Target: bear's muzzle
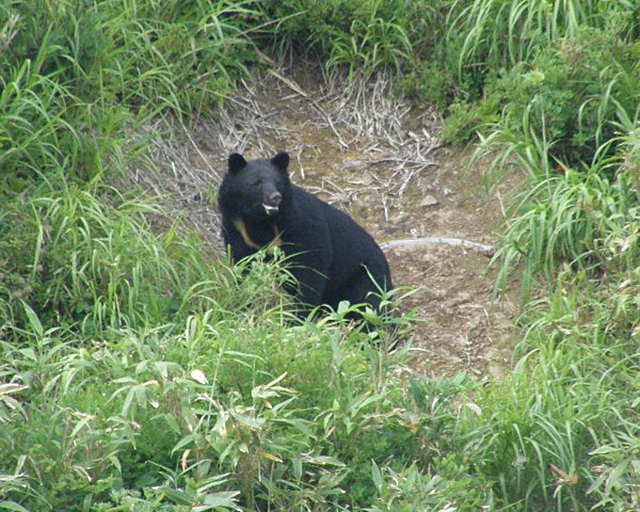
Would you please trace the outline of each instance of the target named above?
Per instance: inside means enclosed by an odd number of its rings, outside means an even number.
[[[268,196],[268,200],[262,204],[266,214],[270,216],[276,215],[279,211],[279,207],[281,203],[282,199],[282,194],[278,192],[274,192]]]

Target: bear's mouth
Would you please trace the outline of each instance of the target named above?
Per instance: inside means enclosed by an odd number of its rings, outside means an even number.
[[[264,203],[262,205],[265,211],[268,216],[272,216],[276,215],[279,211],[279,206],[277,205],[271,205]]]

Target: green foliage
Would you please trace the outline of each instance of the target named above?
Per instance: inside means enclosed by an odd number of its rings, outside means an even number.
[[[2,249],[4,277],[1,291],[10,304],[18,300],[25,300],[35,309],[46,324],[83,320],[82,329],[95,330],[109,326],[136,325],[141,317],[153,321],[178,312],[182,307],[192,271],[174,267],[168,264],[166,252],[171,250],[171,233],[163,240],[156,241],[149,231],[145,214],[153,214],[153,209],[118,196],[114,190],[103,187],[95,190],[64,184],[59,187],[43,187],[39,192],[32,195],[28,203],[14,202],[4,208],[0,245]],[[114,207],[104,201],[111,193]]]
[[[322,58],[327,71],[331,74],[341,68],[346,68],[350,80],[356,72],[366,75],[384,68],[393,68],[397,73],[409,71],[414,67],[415,53],[434,43],[436,27],[432,20],[444,9],[438,3],[426,0],[415,1],[401,0],[386,1],[376,0],[362,0],[355,2],[347,0],[313,1],[284,0],[272,3],[267,12],[268,16],[283,20],[275,27],[275,44],[283,51],[291,47]]]
[[[283,327],[281,308],[247,312],[246,317],[217,306],[189,316],[182,332],[173,325],[109,329],[100,341],[79,345],[74,329],[47,328],[32,308],[24,304],[27,320],[23,328],[8,331],[11,341],[2,345],[2,374],[25,386],[13,385],[11,393],[21,393],[25,406],[7,411],[0,447],[11,456],[3,462],[5,469],[19,463],[30,481],[24,490],[10,488],[5,495],[30,507],[40,507],[45,501],[58,509],[79,507],[81,503],[95,503],[96,510],[109,510],[123,502],[143,508],[172,502],[181,506],[219,506],[234,509],[237,502],[255,510],[270,502],[284,509],[315,504],[368,502],[370,478],[361,479],[359,469],[375,459],[382,465],[391,449],[399,465],[410,462],[414,449],[433,424],[449,421],[445,400],[436,398],[440,388],[431,387],[440,420],[415,409],[394,383],[393,370],[399,356],[385,356],[386,364],[376,360],[378,380],[371,379],[367,352],[359,348],[365,334],[346,331],[343,320],[326,319],[322,326]],[[345,502],[344,488],[353,489],[353,495]],[[31,427],[24,433],[23,415]]]
[[[405,0],[311,1],[116,0],[35,2],[17,0],[0,4],[0,453],[0,508],[11,510],[396,510],[632,510],[638,507],[640,418],[638,338],[640,331],[640,180],[638,7],[629,2],[518,2]],[[151,220],[163,213],[147,201],[122,196],[104,180],[146,154],[140,128],[159,113],[195,117],[215,106],[258,58],[256,46],[320,59],[328,72],[371,73],[389,66],[402,77],[398,90],[430,99],[449,113],[446,140],[467,140],[479,129],[495,175],[508,166],[525,174],[495,260],[502,265],[498,285],[521,269],[524,295],[536,288],[538,301],[527,303],[514,371],[501,382],[473,381],[463,375],[429,380],[408,372],[404,365],[409,346],[387,353],[397,328],[403,340],[411,336],[407,318],[380,318],[370,309],[361,312],[377,329],[370,334],[346,324],[347,303],[331,314],[298,322],[289,311],[280,258],[256,257],[231,268],[173,225],[166,233],[152,233]],[[404,291],[385,296],[394,309]]]
[[[512,211],[504,232],[502,243],[493,260],[502,263],[497,283],[498,288],[505,286],[512,271],[524,263],[521,281],[523,294],[526,298],[541,270],[548,282],[553,282],[563,264],[568,262],[575,269],[603,271],[612,264],[612,235],[617,240],[628,236],[629,220],[634,218],[638,208],[638,199],[625,176],[610,174],[614,162],[603,157],[593,167],[578,170],[550,164],[549,144],[529,130],[529,137],[521,138],[520,134],[504,130],[495,132],[483,143],[489,147],[501,147],[492,166],[499,167],[513,163],[528,173],[528,187],[523,188],[513,199]]]
[[[80,97],[86,102],[120,103],[150,111],[170,109],[177,113],[195,115],[220,103],[236,78],[246,72],[246,64],[257,60],[246,32],[259,20],[260,12],[249,2],[218,2],[211,0],[200,0],[186,3],[175,0],[164,2],[153,0],[138,2],[103,0],[98,2],[64,1],[50,2],[43,6],[23,0],[0,7],[5,23],[0,41],[0,69],[5,76],[35,60],[35,71],[55,86],[66,88],[60,99],[64,102],[68,93]]]
[[[99,184],[82,187],[60,178],[38,188],[27,200],[7,202],[0,236],[3,257],[2,303],[7,313],[2,332],[0,375],[3,381],[0,405],[0,449],[9,455],[3,460],[0,473],[27,475],[27,480],[9,479],[0,491],[4,503],[31,508],[115,510],[122,505],[145,511],[170,506],[236,510],[239,503],[254,509],[277,502],[285,509],[307,504],[344,503],[344,487],[354,485],[354,500],[368,500],[369,479],[359,480],[357,468],[373,459],[383,463],[388,450],[394,450],[400,464],[412,460],[413,429],[422,428],[422,422],[401,407],[404,397],[387,384],[399,357],[360,349],[371,337],[360,330],[347,330],[345,318],[352,308],[345,307],[318,323],[287,326],[286,301],[279,290],[286,275],[275,271],[278,261],[255,258],[232,270],[206,262],[200,246],[177,238],[175,228],[162,236],[151,235],[146,218],[159,213],[141,201],[127,200],[112,189]],[[364,312],[382,329],[389,327],[371,311]]]
[[[513,131],[499,124],[475,151],[474,160],[489,153],[493,155],[489,173],[490,179],[498,179],[498,173],[506,168],[516,168],[523,171],[528,179],[511,199],[510,216],[506,223],[501,246],[493,259],[500,262],[501,268],[496,285],[498,289],[505,286],[512,270],[522,268],[521,282],[523,297],[527,298],[530,290],[542,270],[547,282],[553,282],[563,264],[568,262],[575,269],[597,271],[614,270],[614,263],[619,262],[617,244],[624,247],[633,246],[635,219],[639,204],[637,190],[633,187],[634,172],[620,173],[618,169],[634,158],[634,128],[628,135],[609,140],[597,148],[592,166],[574,168],[557,162],[552,153],[554,144],[545,137],[544,122],[541,137],[532,125],[528,109],[522,120],[522,128]],[[627,147],[626,153],[610,155],[615,142]],[[619,108],[622,117],[627,118],[623,110]],[[634,123],[628,119],[627,128]]]
[[[510,72],[499,80],[488,94],[495,104],[502,103],[505,122],[514,126],[520,125],[525,111],[529,110],[531,127],[539,134],[543,131],[546,138],[555,142],[552,152],[555,158],[571,163],[583,161],[589,162],[603,143],[611,139],[614,133],[611,121],[615,119],[619,109],[633,114],[640,105],[640,94],[634,84],[640,80],[640,45],[626,45],[611,35],[592,29],[585,29],[577,32],[574,38],[563,40],[559,46],[541,53],[529,63],[520,63]]]
[[[246,64],[255,62],[256,57],[246,33],[260,14],[249,2],[218,2],[211,0],[202,0],[185,3],[174,0],[170,2],[148,1],[139,4],[124,1],[106,2],[97,7],[105,16],[104,32],[113,46],[117,66],[103,70],[103,78],[118,99],[134,105],[156,104],[193,117],[220,103],[237,77],[246,72]]]
[[[585,26],[615,32],[621,39],[631,41],[638,34],[638,7],[627,1],[604,2],[576,0],[523,0],[515,2],[507,2],[488,0],[467,1],[460,1],[458,11],[452,9],[452,15],[456,16],[451,24],[450,35],[464,34],[464,43],[459,53],[460,73],[465,66],[481,63],[490,68],[509,68],[520,62],[529,60],[546,47],[555,45],[564,39],[573,39]]]
[[[373,17],[367,21],[354,20],[349,30],[349,37],[341,33],[333,39],[330,57],[326,63],[326,67],[330,70],[341,65],[347,65],[349,72],[349,76],[351,80],[356,71],[361,69],[365,74],[369,74],[376,69],[388,67],[392,67],[399,72],[404,61],[411,60],[411,43],[401,27],[393,22],[389,22],[381,18]]]
[[[103,35],[99,13],[89,7],[89,3],[81,1],[72,2],[66,1],[49,2],[43,5],[23,0],[18,0],[0,7],[4,15],[10,22],[6,27],[12,29],[6,39],[3,57],[0,61],[3,70],[20,67],[24,59],[34,60],[44,48],[48,53],[42,64],[42,74],[47,76],[54,75],[63,83],[73,87],[78,92],[97,86],[97,72],[100,67],[108,65],[109,49],[109,41]]]
[[[443,112],[455,98],[456,92],[460,90],[455,79],[455,74],[441,62],[429,60],[421,62],[415,72],[403,76],[396,85],[396,90],[401,93],[427,99]]]
[[[488,101],[484,101],[475,105],[464,102],[455,102],[449,106],[448,112],[448,116],[445,121],[442,136],[444,140],[449,143],[460,142],[467,142],[472,140],[476,137],[477,133],[487,126],[492,125],[499,121],[499,117],[493,104]]]
[[[0,75],[0,85],[2,89],[0,96],[0,161],[2,194],[15,193],[27,186],[38,174],[54,168],[63,155],[70,153],[78,146],[78,136],[76,131],[65,119],[66,108],[65,99],[69,94],[67,90],[48,78],[38,74],[48,51],[46,43],[34,62],[25,61],[20,68],[14,69],[10,75]]]
[[[638,403],[629,399],[637,385],[628,386],[637,379],[640,368],[634,341],[629,337],[638,324],[622,326],[615,321],[618,300],[629,290],[616,290],[613,282],[612,293],[601,292],[603,284],[588,279],[584,273],[576,274],[567,268],[559,277],[554,292],[536,304],[537,308],[528,312],[526,335],[520,347],[524,353],[513,374],[500,391],[489,396],[490,402],[478,401],[482,410],[491,410],[496,415],[467,415],[473,429],[486,429],[486,435],[478,439],[476,447],[485,468],[500,478],[503,496],[510,496],[509,501],[523,500],[535,509],[534,495],[556,503],[556,510],[577,509],[586,504],[597,510],[607,510],[615,503],[620,510],[633,505],[637,476],[627,461],[637,459],[637,451],[629,453],[629,459],[613,448],[620,459],[610,458],[604,467],[599,452],[607,453],[611,442],[617,446],[625,444],[630,429],[637,435]],[[554,478],[553,493],[547,490],[547,482]],[[613,477],[616,481],[605,488],[602,482]],[[617,323],[622,330],[611,329]],[[508,470],[503,457],[510,461]]]
[[[417,510],[447,510],[451,505],[451,497],[455,496],[457,505],[462,510],[475,510],[484,506],[490,509],[494,506],[489,485],[481,485],[477,476],[471,477],[464,473],[463,468],[444,460],[439,474],[435,475],[423,474],[414,465],[397,472],[390,467],[380,468],[372,461],[371,466],[372,479],[375,485],[376,495],[373,505],[364,510],[372,512],[394,511],[401,512],[409,512]]]
[[[637,507],[638,471],[638,401],[628,399],[636,394],[639,366],[637,355],[638,318],[637,313],[639,202],[637,172],[638,89],[637,18],[625,3],[610,3],[606,8],[590,3],[565,3],[566,11],[553,2],[553,18],[537,17],[536,23],[546,20],[546,31],[535,27],[533,10],[522,3],[476,2],[457,23],[473,26],[461,55],[461,73],[474,59],[505,67],[498,79],[488,80],[483,102],[451,107],[445,135],[467,137],[469,128],[480,130],[481,145],[475,155],[491,159],[489,178],[496,181],[505,169],[517,170],[524,176],[512,200],[501,243],[493,262],[501,264],[496,287],[504,289],[518,272],[527,313],[520,319],[525,334],[513,374],[490,391],[476,395],[475,407],[464,411],[459,432],[467,441],[463,454],[481,477],[492,483],[497,504],[511,504],[519,510],[630,510]],[[541,299],[530,302],[532,288]]]
[[[622,163],[620,171],[624,173],[636,192],[636,194],[640,194],[640,128],[638,128],[640,112],[640,108],[635,114],[635,117],[631,117],[628,112],[618,108],[618,116],[620,120],[617,126],[623,134],[619,139],[622,158]]]
[[[572,165],[592,160],[603,144],[614,137],[613,121],[625,114],[632,117],[640,105],[640,96],[634,84],[640,79],[640,45],[623,43],[613,34],[591,29],[581,29],[570,39],[564,39],[558,44],[543,50],[530,60],[519,62],[497,79],[489,81],[484,99],[479,104],[469,104],[452,109],[445,128],[445,136],[450,139],[457,136],[464,140],[469,137],[468,127],[485,130],[487,124],[496,122],[498,112],[501,124],[511,130],[517,130],[522,126],[524,115],[528,116],[528,122],[540,137],[544,130],[544,137],[555,142],[551,150],[553,157]]]

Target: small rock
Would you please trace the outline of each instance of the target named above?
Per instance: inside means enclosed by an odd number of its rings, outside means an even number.
[[[439,204],[439,202],[436,198],[431,195],[426,195],[420,203],[419,206],[422,207],[429,206],[433,206]]]
[[[457,298],[457,303],[460,304],[466,303],[470,301],[471,299],[471,295],[470,293],[465,291],[460,293]]]
[[[362,161],[358,160],[353,160],[346,162],[344,165],[344,169],[346,170],[361,171],[367,168],[367,162]]]
[[[443,300],[446,296],[446,291],[442,289],[424,287],[417,292],[416,292],[415,296],[421,300]]]
[[[502,381],[505,375],[505,369],[501,366],[497,364],[492,362],[493,363],[490,363],[488,367],[488,371],[491,376],[494,380],[495,381]]]
[[[437,289],[433,289],[429,290],[431,295],[433,296],[433,298],[441,300],[445,298],[447,294],[446,290],[435,288]]]

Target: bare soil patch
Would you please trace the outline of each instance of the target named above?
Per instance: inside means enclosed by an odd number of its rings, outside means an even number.
[[[496,244],[495,231],[502,212],[497,198],[486,194],[482,185],[483,168],[467,168],[470,150],[443,148],[437,136],[441,123],[437,113],[427,106],[394,97],[391,77],[381,76],[374,81],[356,83],[348,89],[343,83],[328,84],[318,72],[287,73],[281,70],[270,72],[248,84],[213,119],[200,120],[184,142],[157,140],[154,147],[161,171],[135,170],[130,177],[164,197],[170,215],[185,218],[215,250],[223,251],[213,195],[231,152],[241,152],[248,158],[268,157],[283,149],[291,154],[292,181],[349,213],[382,244],[389,241],[422,238],[457,238],[492,246]],[[404,303],[407,310],[416,308],[420,321],[413,330],[411,367],[432,377],[464,370],[475,376],[490,375],[497,379],[510,363],[513,309],[509,301],[493,302],[491,291],[497,269],[487,268],[490,259],[480,252],[446,244],[401,245],[386,249],[395,285],[419,289]]]

